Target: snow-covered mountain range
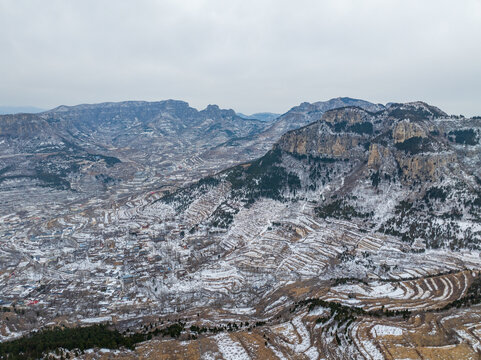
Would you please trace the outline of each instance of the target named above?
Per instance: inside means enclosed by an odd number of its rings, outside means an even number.
[[[143,103],[139,102],[61,107],[41,114],[0,117],[1,174],[0,190],[11,196],[2,206],[0,300],[7,308],[0,324],[0,339],[6,340],[52,324],[78,325],[109,321],[120,332],[144,334],[147,340],[134,350],[120,349],[105,356],[249,359],[258,357],[308,359],[476,358],[480,350],[481,282],[480,272],[481,200],[481,118],[454,117],[424,102],[382,105],[340,97],[326,102],[302,103],[269,123],[241,118],[233,111],[211,106],[200,112],[181,102]],[[43,201],[35,204],[21,193],[33,185]],[[163,334],[176,325],[179,341]],[[104,183],[93,191],[89,184]]]

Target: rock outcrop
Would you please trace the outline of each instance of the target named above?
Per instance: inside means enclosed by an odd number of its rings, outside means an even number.
[[[280,139],[276,146],[286,152],[295,154],[338,159],[348,159],[364,162],[368,171],[381,171],[391,178],[401,175],[400,180],[407,184],[419,181],[436,181],[446,172],[447,168],[458,161],[457,150],[452,137],[445,136],[454,128],[463,128],[463,123],[440,120],[450,118],[439,109],[421,102],[406,104],[393,104],[384,110],[373,113],[357,107],[347,107],[328,111],[316,122],[302,128],[288,132]],[[478,156],[475,161],[480,161]]]
[[[408,120],[403,120],[395,125],[393,131],[392,136],[395,143],[401,143],[405,141],[414,137],[420,137],[424,138],[427,136],[425,132],[421,127],[421,126]]]

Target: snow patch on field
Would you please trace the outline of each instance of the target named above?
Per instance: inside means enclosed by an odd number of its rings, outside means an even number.
[[[26,332],[17,332],[11,331],[6,325],[5,327],[5,334],[7,335],[3,336],[0,331],[0,342],[14,340],[14,339],[22,337],[25,333]]]
[[[407,297],[405,292],[402,287],[393,285],[394,284],[388,283],[374,282],[368,285],[370,286],[355,284],[347,284],[336,286],[331,289],[339,293],[355,293],[367,298],[381,298],[402,299]],[[355,301],[351,303],[357,303]]]
[[[110,316],[106,316],[104,317],[86,318],[81,320],[82,323],[86,323],[90,324],[97,323],[107,322],[112,320],[112,317]]]
[[[375,283],[371,285],[371,291],[367,294],[365,295],[369,295],[373,297],[387,297],[395,299],[401,299],[405,297],[405,293],[401,287],[396,287],[394,286],[390,283]]]
[[[292,346],[292,348],[295,352],[299,353],[304,352],[309,348],[311,344],[310,341],[310,335],[302,321],[302,316],[298,316],[291,321],[299,335],[300,339],[299,343]]]
[[[225,360],[250,360],[249,356],[243,347],[237,342],[233,341],[231,337],[227,334],[220,334],[215,337],[217,344],[218,348],[222,355]]]
[[[316,316],[324,316],[329,314],[330,312],[330,310],[321,306],[315,308],[309,312],[309,315]]]
[[[264,311],[268,311],[284,303],[284,302],[289,299],[285,296],[282,296],[264,309],[266,310]]]
[[[313,360],[317,360],[319,358],[319,354],[316,348],[315,347],[311,347],[304,353],[309,359]]]
[[[376,325],[371,329],[371,333],[373,337],[382,336],[402,336],[404,331],[400,328],[391,326],[381,325]]]
[[[239,308],[225,308],[223,309],[232,313],[232,314],[236,314],[251,315],[255,313],[257,309],[248,307],[241,308],[241,307]]]
[[[216,360],[216,355],[211,352],[207,352],[202,354],[201,355],[201,359],[204,360]]]
[[[272,347],[270,348],[277,357],[280,360],[287,360],[287,359],[283,354],[283,353],[275,348]]]
[[[366,352],[366,353],[362,354],[366,356],[366,358],[370,358],[374,360],[383,360],[385,359],[381,352],[380,352],[372,342],[365,340],[364,339],[361,343],[364,348]]]

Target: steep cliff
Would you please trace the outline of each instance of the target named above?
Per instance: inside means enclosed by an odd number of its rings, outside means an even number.
[[[468,247],[478,249],[481,245],[481,191],[479,191],[481,162],[478,140],[481,129],[481,119],[466,119],[447,115],[437,108],[420,102],[403,104],[391,104],[385,108],[375,112],[357,107],[346,107],[325,112],[318,120],[304,127],[285,133],[267,154],[255,161],[227,170],[217,177],[218,181],[229,183],[231,198],[251,205],[263,197],[285,202],[307,201],[316,204],[318,217],[343,219],[369,229],[374,233],[381,233],[398,238],[416,249],[447,247],[458,249]]]

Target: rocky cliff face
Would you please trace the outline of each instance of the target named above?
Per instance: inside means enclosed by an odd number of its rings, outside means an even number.
[[[360,134],[351,134],[335,132],[326,122],[317,122],[311,126],[305,127],[301,129],[293,131],[282,137],[276,145],[284,151],[297,154],[340,158],[353,156],[357,151],[359,146],[364,143],[367,137]]]
[[[438,118],[446,115],[440,111],[432,112],[429,105],[420,103],[394,104],[384,110],[374,113],[355,107],[342,108],[326,112],[317,122],[303,128],[289,132],[280,139],[276,146],[289,153],[322,157],[332,157],[336,159],[345,159],[361,161],[367,163],[367,168],[376,171],[382,170],[388,175],[393,177],[401,174],[401,180],[407,183],[418,181],[436,181],[448,165],[456,162],[456,150],[444,134],[452,130],[439,125]],[[390,169],[386,169],[389,163]]]
[[[481,193],[478,188],[481,181],[481,161],[479,139],[481,128],[481,119],[467,119],[448,116],[440,110],[427,104],[418,102],[405,104],[392,104],[376,113],[357,107],[350,107],[328,111],[312,124],[285,133],[266,155],[253,162],[223,173],[232,188],[233,196],[239,196],[250,204],[264,197],[285,201],[306,200],[317,204],[318,216],[342,219],[364,226],[368,224],[372,231],[395,236],[409,244],[420,243],[427,247],[450,247],[454,249],[481,246]]]
[[[359,107],[344,107],[329,111],[323,114],[322,120],[333,125],[338,124],[346,123],[349,125],[366,122],[373,122],[373,113],[368,111],[369,110]]]
[[[401,143],[412,138],[417,137],[426,138],[427,136],[425,132],[420,125],[409,120],[404,120],[397,123],[396,124],[393,129],[393,134],[392,136],[395,144],[397,143]]]
[[[0,115],[0,137],[5,138],[29,138],[29,137],[53,135],[54,132],[46,120],[34,114],[19,114],[17,115]]]

